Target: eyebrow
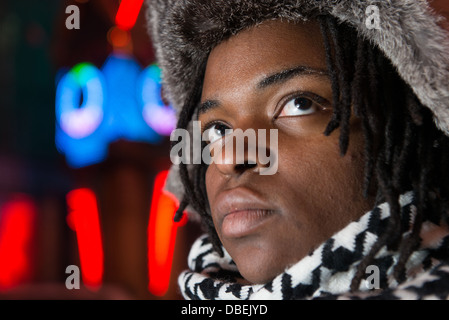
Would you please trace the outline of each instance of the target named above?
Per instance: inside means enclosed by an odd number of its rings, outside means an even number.
[[[329,73],[325,70],[303,66],[299,66],[287,69],[286,69],[269,75],[263,78],[256,86],[257,90],[262,90],[270,86],[282,84],[291,79],[298,76],[308,75],[317,76],[322,76],[329,77]],[[200,104],[198,108],[198,114],[202,114],[214,108],[220,107],[221,103],[217,100],[207,100]]]
[[[257,86],[258,89],[264,89],[269,86],[276,85],[283,83],[297,76],[304,75],[329,76],[328,71],[304,66],[299,66],[281,71],[267,76],[258,83]]]
[[[206,100],[206,101],[200,104],[198,108],[198,115],[202,114],[206,112],[211,109],[218,107],[221,105],[219,101],[215,100]]]

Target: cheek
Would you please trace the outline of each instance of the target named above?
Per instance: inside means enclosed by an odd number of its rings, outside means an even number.
[[[366,200],[363,195],[364,160],[363,153],[363,141],[360,134],[354,134],[354,139],[350,138],[350,147],[345,155],[341,157],[339,145],[339,132],[335,132],[328,136],[317,136],[307,139],[302,139],[301,144],[296,141],[286,141],[279,151],[279,172],[286,188],[290,190],[291,195],[285,204],[292,208],[299,205],[295,199],[308,199],[301,204],[303,211],[314,213],[297,218],[305,220],[307,224],[323,225],[323,221],[329,222],[329,227],[338,220],[343,227],[346,221],[355,219],[369,209],[371,202]]]
[[[214,165],[212,164],[207,168],[205,178],[206,187],[207,197],[210,203],[212,197],[213,200],[215,194],[216,194],[218,187],[218,182],[217,184],[218,178],[218,174],[217,170],[214,169]]]
[[[299,171],[298,176],[304,179],[314,179],[308,182],[312,185],[323,185],[323,182],[332,183],[349,181],[351,184],[360,178],[360,172],[363,172],[364,164],[363,148],[364,142],[362,132],[357,124],[351,127],[352,132],[349,141],[349,146],[345,155],[341,156],[339,141],[340,133],[338,129],[328,136],[322,134],[318,134],[307,137],[290,137],[278,144],[283,148],[279,152],[279,160],[285,159],[284,164],[286,171],[294,173]],[[322,177],[320,180],[314,180],[318,177]]]
[[[316,136],[304,138],[290,137],[279,142],[279,172],[289,180],[294,181],[301,186],[298,190],[304,190],[304,186],[311,187],[321,185],[326,176],[329,176],[330,171],[334,169],[336,159],[338,162],[339,155],[338,142],[332,137],[327,137],[323,135],[316,135]]]
[[[219,192],[220,188],[221,182],[223,178],[220,174],[216,168],[214,164],[211,164],[206,171],[205,179],[206,187],[207,198],[210,206],[212,217],[215,225],[215,218],[214,209],[215,199]]]

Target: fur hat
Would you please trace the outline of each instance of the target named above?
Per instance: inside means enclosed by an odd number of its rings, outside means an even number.
[[[303,21],[316,14],[329,14],[355,27],[360,35],[379,47],[397,69],[400,76],[408,83],[422,103],[432,110],[437,126],[449,136],[449,33],[438,26],[443,18],[434,13],[426,1],[408,0],[393,0],[389,1],[369,0],[365,1],[355,0],[225,0],[218,1],[206,0],[148,0],[147,12],[149,31],[154,45],[157,61],[162,70],[163,86],[168,99],[175,109],[179,112],[194,88],[195,79],[199,76],[210,52],[217,44],[244,29],[267,20],[278,19],[289,21]],[[180,198],[183,189],[176,172],[176,167],[172,167],[166,189]],[[368,7],[375,4],[379,13],[379,28],[367,28]]]

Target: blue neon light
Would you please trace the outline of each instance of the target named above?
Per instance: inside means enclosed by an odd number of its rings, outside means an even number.
[[[143,70],[131,56],[114,54],[109,57],[100,70],[91,64],[85,63],[78,64],[61,77],[57,85],[56,100],[56,132],[55,141],[59,152],[65,155],[67,163],[73,167],[82,167],[103,161],[107,155],[107,150],[110,143],[119,139],[157,144],[162,140],[161,135],[169,135],[175,124],[174,110],[164,105],[160,96],[160,72],[158,66],[152,65]]]
[[[104,86],[104,80],[100,71],[93,65],[87,63],[83,63],[78,65],[62,77],[60,84],[56,93],[56,116],[63,130],[71,137],[77,139],[83,138],[93,133],[97,129],[103,118]],[[84,99],[80,107],[78,106],[81,98],[81,92]]]
[[[138,92],[141,93],[142,116],[146,123],[158,133],[162,135],[170,135],[174,128],[176,121],[175,111],[171,108],[164,105],[160,94],[154,94],[154,92],[161,92],[161,80],[160,69],[155,65],[150,65],[142,73],[139,80]]]

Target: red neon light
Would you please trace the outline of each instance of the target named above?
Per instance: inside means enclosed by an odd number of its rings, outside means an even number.
[[[6,203],[1,210],[0,221],[0,290],[7,290],[25,281],[31,274],[31,269],[30,248],[33,230],[33,224],[35,220],[36,208],[32,200],[25,196],[21,196]]]
[[[130,30],[134,25],[136,21],[142,5],[144,0],[122,0],[115,18],[116,25],[120,28],[124,30]]]
[[[83,282],[89,289],[96,290],[101,286],[103,275],[103,252],[101,231],[96,196],[92,190],[85,188],[81,188],[69,192],[66,197],[69,213],[67,217],[67,221],[70,227],[76,232],[81,268]]]
[[[167,194],[163,192],[163,189],[168,172],[164,171],[156,176],[153,193],[148,229],[148,257],[149,283],[148,288],[151,293],[158,296],[163,296],[168,290],[177,230],[181,226],[187,222],[186,214],[180,222],[174,223],[173,218],[177,208],[177,204],[175,200]]]

